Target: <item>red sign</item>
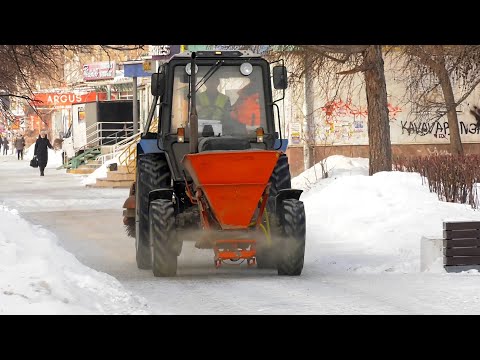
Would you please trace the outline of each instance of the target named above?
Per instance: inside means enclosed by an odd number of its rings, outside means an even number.
[[[83,75],[84,81],[93,81],[98,80],[113,79],[115,76],[116,69],[114,61],[110,62],[100,62],[89,64],[83,65]]]
[[[66,106],[71,105],[77,103],[89,102],[96,101],[98,93],[98,100],[106,100],[106,93],[91,92],[86,94],[80,95],[72,93],[41,93],[35,94],[33,102],[35,106],[39,107],[42,106]]]

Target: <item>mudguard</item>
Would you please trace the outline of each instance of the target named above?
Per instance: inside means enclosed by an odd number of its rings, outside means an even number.
[[[138,143],[137,154],[142,154],[159,153],[163,153],[164,151],[158,147],[158,143],[156,138],[152,139],[141,139]]]
[[[153,201],[154,200],[161,199],[170,200],[171,202],[174,193],[173,189],[167,188],[163,188],[159,189],[156,189],[149,192],[149,203]]]

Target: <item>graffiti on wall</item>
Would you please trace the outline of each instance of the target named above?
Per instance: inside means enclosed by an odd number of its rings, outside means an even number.
[[[421,136],[432,135],[437,138],[445,138],[450,135],[448,122],[438,122],[440,121],[429,123],[431,122],[413,122],[401,121],[400,123],[402,131],[402,135],[410,136],[415,135]],[[476,122],[467,123],[463,121],[459,121],[459,129],[461,135],[476,134],[480,134],[480,127],[478,127]]]
[[[470,110],[470,115],[471,113],[474,117],[475,118],[477,127],[480,127],[480,108],[476,107],[478,106],[473,106],[473,109]]]
[[[441,121],[436,121],[432,122],[424,121],[400,121],[401,133],[404,136],[417,136],[424,137],[428,135],[433,135],[434,138],[445,139],[450,135],[448,121],[443,120]],[[459,126],[460,135],[480,135],[480,108],[474,106],[469,112],[474,117],[472,118],[460,117]]]
[[[321,122],[323,119],[324,125],[318,127],[316,138],[320,140],[324,141],[328,138],[333,142],[348,142],[354,144],[358,144],[368,142],[368,130],[367,125],[368,113],[368,109],[363,106],[353,104],[352,99],[344,100],[341,99],[328,102],[321,108],[322,113]],[[395,121],[402,110],[400,106],[388,103],[389,117],[390,121]]]

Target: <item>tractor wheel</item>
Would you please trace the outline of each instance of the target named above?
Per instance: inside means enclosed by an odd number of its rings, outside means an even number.
[[[280,225],[283,234],[278,239],[279,246],[278,247],[278,261],[277,265],[278,275],[299,276],[303,270],[304,261],[306,230],[306,222],[303,202],[295,199],[287,199],[282,201],[281,214],[279,214]]]
[[[261,269],[276,269],[277,267],[277,257],[275,253],[276,247],[272,246],[268,247],[265,245],[261,246],[257,246],[256,257],[256,259],[257,267]]]
[[[136,240],[136,260],[138,269],[151,269],[151,245],[149,237],[149,192],[155,189],[170,187],[171,177],[168,165],[164,157],[160,154],[149,154],[139,157],[137,165],[136,182],[136,232],[135,236]]]
[[[170,200],[159,199],[151,202],[150,207],[149,232],[151,241],[153,245],[152,268],[154,276],[159,277],[175,276],[177,269],[177,253],[173,247],[176,241],[175,214],[173,204]]]
[[[276,269],[277,265],[278,253],[277,255],[278,245],[276,242],[277,235],[275,227],[276,219],[277,215],[275,213],[274,200],[279,191],[279,190],[291,188],[291,176],[289,168],[288,157],[283,153],[279,158],[269,181],[271,186],[266,210],[268,214],[270,223],[272,239],[272,244],[270,245],[263,244],[258,246],[256,258],[258,268],[271,269]]]
[[[287,189],[291,188],[291,176],[289,168],[288,158],[284,153],[278,158],[277,163],[271,176],[269,182],[271,183],[269,195],[269,200],[267,206],[267,211],[271,214],[275,213],[274,203],[273,201],[276,196],[280,190]]]

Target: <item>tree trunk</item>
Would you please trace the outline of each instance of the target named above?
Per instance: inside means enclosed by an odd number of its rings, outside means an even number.
[[[392,152],[390,138],[390,129],[388,113],[388,106],[384,66],[381,49],[380,45],[373,45],[363,52],[364,61],[367,69],[364,73],[366,85],[366,92],[368,108],[368,127],[369,149],[369,176],[381,171],[392,171]]]
[[[447,116],[450,135],[450,139],[451,151],[452,155],[463,155],[463,146],[461,140],[460,134],[453,90],[449,75],[446,69],[444,63],[443,66],[439,66],[436,71],[443,94],[447,110]]]
[[[312,61],[310,56],[305,56],[304,63],[305,68],[304,79],[304,127],[303,125],[304,133],[304,169],[306,170],[315,165],[315,156],[314,152],[315,148],[315,138],[314,109],[314,104],[313,73]]]

